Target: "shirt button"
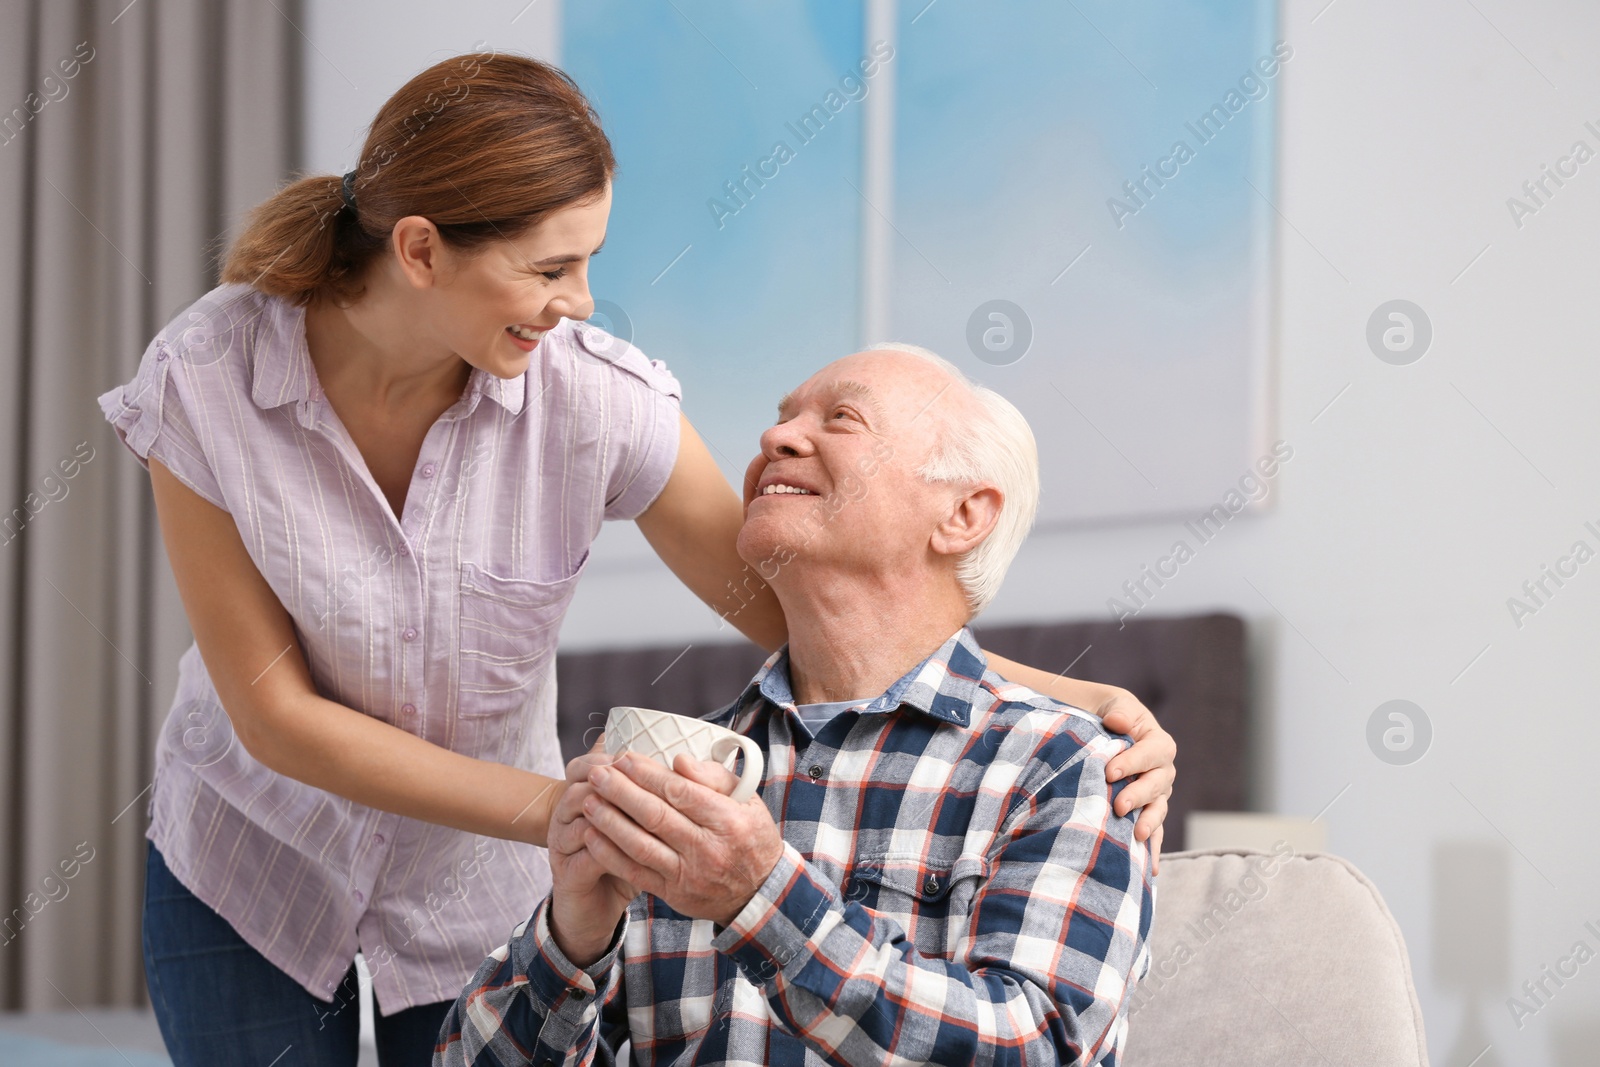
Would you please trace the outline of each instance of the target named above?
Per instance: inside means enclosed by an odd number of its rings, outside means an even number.
[[[372,839],[374,844],[379,845],[384,844],[386,839],[382,833],[375,833]]]
[[[431,462],[424,464],[421,470],[423,477],[430,478],[433,476],[435,469],[435,465]]]
[[[824,773],[824,768],[818,764],[812,764],[808,770],[809,777],[814,780],[818,780],[822,778]]]
[[[938,892],[939,886],[938,880],[934,877],[930,877],[925,881],[923,889],[926,894],[933,894]]]
[[[407,703],[402,706],[401,711],[402,715],[409,716],[415,713],[416,710],[414,705],[410,703]]]
[[[164,361],[168,356],[168,352],[163,346],[157,349],[156,358],[159,361]]]
[[[358,890],[353,893],[355,901],[359,904],[364,903],[365,899],[364,894]]]
[[[571,995],[574,1000],[582,1001],[586,996],[586,991],[580,988],[572,989]]]
[[[417,635],[415,628],[407,627],[402,633],[403,640],[409,642],[414,641]]]
[[[410,554],[409,546],[402,542],[398,547],[397,551],[400,556],[409,556]]]

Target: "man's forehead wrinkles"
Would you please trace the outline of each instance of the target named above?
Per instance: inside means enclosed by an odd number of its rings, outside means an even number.
[[[808,389],[804,386],[785,394],[778,402],[778,413],[781,418],[797,401],[797,393],[819,394],[825,397],[836,396],[850,396],[859,399],[881,417],[884,413],[884,406],[878,394],[865,384],[851,379],[838,379]]]

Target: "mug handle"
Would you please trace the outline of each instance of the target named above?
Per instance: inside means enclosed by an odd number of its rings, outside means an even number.
[[[743,803],[754,796],[764,773],[764,758],[759,746],[749,737],[742,735],[722,736],[711,746],[712,759],[721,763],[736,750],[742,750],[744,757],[744,767],[739,782],[730,797],[736,803]]]

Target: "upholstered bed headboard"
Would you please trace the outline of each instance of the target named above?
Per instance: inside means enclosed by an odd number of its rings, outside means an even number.
[[[1073,676],[1125,687],[1141,698],[1179,743],[1179,772],[1164,835],[1163,853],[1184,848],[1184,819],[1189,810],[1243,811],[1247,796],[1245,628],[1242,619],[1225,613],[1194,616],[1103,621],[974,627],[983,648],[1042,669],[1064,671],[1070,664]],[[696,717],[721,707],[736,697],[767,657],[757,646],[743,642],[663,646],[563,654],[557,658],[558,726],[563,754],[568,760],[592,744],[611,706],[647,706]]]

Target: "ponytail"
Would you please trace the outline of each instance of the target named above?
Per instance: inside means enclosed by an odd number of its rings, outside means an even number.
[[[339,176],[316,176],[296,178],[251,211],[242,233],[229,249],[222,272],[222,282],[245,282],[260,291],[303,306],[320,293],[350,298],[357,295],[358,278],[386,240],[368,235],[345,206]]]

